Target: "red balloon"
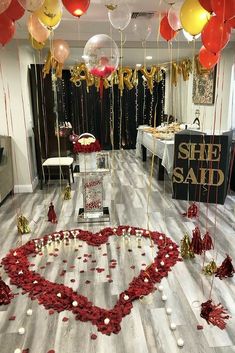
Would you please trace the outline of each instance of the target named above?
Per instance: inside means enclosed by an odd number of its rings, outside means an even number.
[[[211,3],[213,11],[219,17],[224,20],[227,20],[235,16],[235,0],[211,0]]]
[[[211,0],[199,0],[200,3],[202,7],[208,11],[208,12],[212,12],[213,11],[211,3]]]
[[[21,6],[17,0],[12,0],[10,5],[4,13],[6,15],[11,19],[14,21],[18,20],[19,19],[24,15],[25,11],[23,7]]]
[[[230,34],[227,29],[225,25],[221,19],[217,18],[217,16],[213,16],[209,21],[204,28],[202,32],[202,42],[206,49],[213,53],[216,53],[222,50],[227,44],[230,38]]]
[[[162,19],[160,25],[160,33],[163,38],[168,41],[169,41],[175,37],[177,33],[177,32],[173,30],[169,24],[168,17],[166,14]]]
[[[202,46],[199,52],[199,61],[203,67],[207,69],[211,69],[216,65],[220,58],[220,52],[215,54],[214,54],[209,51],[203,46]]]
[[[68,11],[74,16],[79,17],[83,15],[87,10],[90,4],[90,0],[62,0],[63,4]]]
[[[3,46],[9,42],[13,37],[15,32],[15,23],[8,17],[7,17],[4,13],[0,15],[0,42]]]
[[[225,22],[225,25],[228,32],[231,33],[232,27],[234,30],[235,26],[235,17],[232,18]]]

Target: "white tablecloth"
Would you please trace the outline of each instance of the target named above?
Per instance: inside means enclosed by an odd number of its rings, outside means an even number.
[[[138,129],[137,139],[136,146],[136,154],[138,157],[142,157],[141,145],[145,146],[149,152],[150,151],[153,154],[162,159],[162,164],[168,173],[168,174],[172,174],[173,170],[174,154],[174,140],[162,140],[158,139],[155,137],[150,133],[146,132],[141,129]]]

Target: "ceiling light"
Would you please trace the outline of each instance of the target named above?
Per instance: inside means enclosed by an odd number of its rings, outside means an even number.
[[[143,65],[141,64],[136,64],[136,67],[141,67]]]
[[[146,60],[152,60],[152,56],[146,56]]]

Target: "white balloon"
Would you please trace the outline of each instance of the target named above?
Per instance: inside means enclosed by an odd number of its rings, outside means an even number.
[[[105,34],[99,34],[90,38],[87,42],[85,46],[83,54],[83,58],[87,67],[91,74],[98,77],[105,78],[109,77],[113,71],[117,69],[119,61],[119,56],[120,56],[118,48],[116,43],[110,37]]]
[[[171,27],[174,31],[176,31],[182,28],[181,22],[180,19],[180,12],[183,2],[179,2],[171,6],[168,13],[168,21]]]
[[[18,0],[22,7],[27,10],[31,12],[34,12],[40,8],[43,4],[45,0]]]
[[[150,35],[152,30],[150,20],[143,17],[137,17],[133,22],[133,32],[137,39],[143,42],[147,41]]]
[[[109,11],[108,12],[108,17],[111,24],[114,28],[120,30],[124,30],[129,24],[131,20],[131,12],[129,7],[127,4],[123,3],[123,4],[118,5],[116,9]]]

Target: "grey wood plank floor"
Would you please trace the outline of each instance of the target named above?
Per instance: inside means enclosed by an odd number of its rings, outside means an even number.
[[[8,307],[0,307],[0,353],[14,353],[16,348],[25,349],[29,348],[29,353],[46,353],[50,350],[60,353],[228,353],[235,352],[235,278],[223,280],[215,279],[212,293],[213,301],[222,303],[228,310],[232,317],[229,321],[226,330],[222,331],[215,327],[209,326],[200,317],[199,303],[208,299],[212,279],[204,276],[201,272],[203,260],[200,256],[195,259],[178,263],[170,274],[162,282],[167,299],[166,303],[161,300],[162,293],[158,291],[144,300],[135,302],[131,314],[124,318],[121,325],[122,329],[118,335],[106,336],[96,332],[96,328],[89,323],[84,323],[74,320],[74,316],[69,312],[51,315],[43,307],[21,294],[21,290],[12,287],[14,291],[19,293]],[[135,157],[135,151],[114,151],[113,156],[113,166],[111,175],[105,177],[105,206],[110,207],[111,217],[110,223],[100,224],[77,224],[78,209],[82,206],[81,178],[77,174],[72,188],[72,200],[63,201],[62,195],[65,185],[60,186],[58,181],[51,181],[42,191],[38,189],[32,194],[19,194],[8,198],[0,208],[0,255],[1,259],[21,238],[17,235],[16,222],[16,214],[21,209],[24,215],[30,220],[31,234],[22,236],[23,242],[35,237],[39,237],[54,231],[78,228],[96,231],[108,225],[115,226],[120,224],[146,227],[148,219],[146,210],[147,202],[150,160],[144,163]],[[139,270],[151,262],[155,249],[150,248],[147,240],[142,242],[142,249],[138,248],[134,238],[128,246],[123,240],[112,237],[109,245],[102,245],[100,250],[77,241],[69,246],[60,245],[60,256],[52,259],[49,254],[51,249],[45,250],[45,256],[33,259],[36,270],[50,280],[66,284],[85,295],[97,305],[107,308],[113,307],[119,292],[124,289]],[[228,195],[225,205],[221,206],[210,205],[207,212],[207,206],[201,203],[199,222],[184,218],[181,214],[187,209],[187,202],[171,199],[171,184],[167,179],[163,182],[157,181],[156,172],[153,178],[149,212],[149,229],[163,231],[178,244],[185,231],[191,232],[197,222],[204,234],[206,223],[216,242],[216,250],[207,252],[205,262],[215,257],[219,264],[228,252],[235,260],[235,196]],[[58,218],[58,224],[54,225],[47,221],[48,206],[51,199],[54,203]],[[95,265],[90,261],[83,263],[85,253],[91,253],[96,266],[105,268],[105,272],[97,273],[89,270]],[[109,262],[114,257],[119,265],[111,271],[108,266]],[[183,348],[177,347],[177,340],[181,336],[185,343]],[[170,322],[175,322],[177,329],[172,332],[169,327]],[[19,327],[24,327],[26,331],[24,336],[18,334]],[[1,268],[2,278],[9,284],[7,276]],[[172,316],[166,315],[166,307],[172,308]],[[33,315],[29,317],[25,313],[30,307],[33,311]],[[89,339],[92,333],[98,334],[96,340]],[[59,274],[63,268],[67,271],[63,278]],[[203,330],[197,330],[197,324],[203,325]],[[112,277],[113,282],[109,284],[107,275]],[[10,316],[16,316],[15,321],[9,321]],[[74,252],[75,245],[79,250],[78,254]],[[65,317],[69,318],[67,322],[61,321]],[[89,285],[85,284],[86,280],[92,281]],[[52,264],[44,266],[48,260]],[[129,246],[134,251],[128,252]],[[106,252],[108,256],[100,256]],[[63,258],[69,262],[63,263]],[[72,284],[71,279],[76,279]]]

